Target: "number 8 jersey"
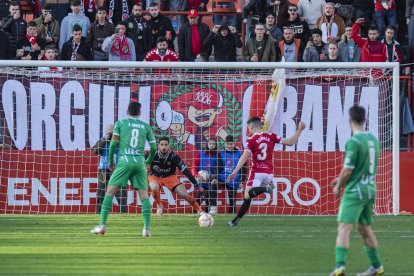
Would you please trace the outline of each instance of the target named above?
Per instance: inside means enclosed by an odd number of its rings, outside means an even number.
[[[282,139],[273,133],[255,133],[252,137],[248,138],[246,142],[245,149],[250,151],[252,159],[253,165],[252,163],[251,171],[255,173],[264,173],[273,174],[273,153],[275,144],[280,143]]]

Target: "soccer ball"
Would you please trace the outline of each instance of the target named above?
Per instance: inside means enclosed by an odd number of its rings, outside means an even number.
[[[199,218],[198,223],[200,227],[212,227],[214,224],[214,220],[212,216],[210,214],[204,213]]]
[[[208,181],[209,179],[209,175],[208,171],[204,170],[202,170],[198,172],[198,175],[199,181],[204,182]]]

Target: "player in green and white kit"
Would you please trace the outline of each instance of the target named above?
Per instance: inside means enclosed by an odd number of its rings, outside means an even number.
[[[343,168],[340,175],[332,181],[333,191],[336,196],[340,196],[341,187],[345,186],[339,209],[338,220],[338,232],[335,251],[336,259],[336,267],[331,274],[333,276],[345,275],[345,265],[350,244],[349,240],[353,225],[357,224],[358,230],[365,244],[365,251],[372,265],[367,271],[358,274],[359,276],[376,275],[380,275],[384,273],[384,269],[379,258],[377,249],[378,243],[375,235],[372,229],[374,207],[376,196],[376,185],[375,181],[377,170],[380,151],[380,145],[378,140],[370,133],[365,131],[365,108],[355,105],[349,109],[350,123],[353,135],[347,142],[345,148],[345,158]]]
[[[105,226],[108,215],[112,207],[112,201],[114,196],[120,187],[125,187],[129,179],[132,185],[138,192],[142,205],[142,214],[144,222],[143,237],[150,237],[149,231],[151,215],[151,206],[148,194],[148,182],[146,165],[150,165],[156,152],[156,142],[151,127],[146,123],[138,119],[140,115],[141,104],[137,102],[131,102],[128,107],[128,118],[116,122],[109,149],[109,162],[108,166],[111,171],[114,171],[109,181],[107,192],[102,204],[100,216],[100,224],[91,230],[91,233],[103,235],[105,232]],[[118,162],[115,171],[113,158],[115,149],[119,145],[119,153]],[[145,142],[148,141],[151,148],[150,154],[145,161],[144,152]]]

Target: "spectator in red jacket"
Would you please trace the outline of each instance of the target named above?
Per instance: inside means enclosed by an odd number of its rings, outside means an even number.
[[[165,37],[161,36],[157,38],[157,43],[155,48],[149,51],[146,55],[144,59],[144,61],[149,61],[170,62],[175,62],[179,61],[179,58],[177,54],[172,50],[168,48],[168,41]],[[171,69],[152,69],[152,73],[171,73]]]
[[[403,55],[402,54],[400,44],[394,39],[395,35],[395,27],[393,26],[387,26],[385,30],[385,38],[380,42],[382,42],[386,45],[387,51],[387,55],[386,55],[388,63],[389,62],[399,62],[401,63],[403,59]]]
[[[379,34],[378,29],[374,26],[369,27],[368,34],[368,38],[363,38],[359,35],[360,25],[364,23],[364,18],[358,18],[352,28],[351,37],[360,48],[361,50],[361,62],[385,62],[387,53],[386,54],[387,49],[384,43],[377,40]]]

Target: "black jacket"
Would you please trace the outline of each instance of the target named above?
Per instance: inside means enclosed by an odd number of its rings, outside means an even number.
[[[148,21],[142,17],[136,19],[131,15],[127,22],[128,23],[127,36],[134,42],[135,46],[136,56],[138,57],[143,55],[151,49],[152,44],[150,32],[149,25]]]
[[[115,33],[115,28],[113,24],[110,22],[106,22],[105,25],[99,25],[98,21],[97,20],[93,22],[89,28],[89,30],[87,38],[87,42],[91,45],[93,50],[103,52],[102,47],[103,41],[108,37]]]
[[[10,46],[10,42],[8,34],[0,30],[0,60],[7,60],[12,58],[12,54]]]
[[[265,0],[251,0],[248,5],[245,6],[243,10],[242,17],[243,19],[247,19],[251,11],[254,15],[260,16],[259,17],[259,21],[263,23],[265,23],[265,17],[267,9],[267,1]]]
[[[179,55],[181,61],[192,61],[194,57],[192,53],[192,31],[189,21],[180,27],[178,41]],[[210,55],[209,51],[204,51],[203,46],[203,42],[208,36],[210,32],[209,27],[204,23],[198,23],[198,28],[199,36],[202,48],[200,52],[208,56]]]
[[[9,34],[11,51],[13,52],[13,57],[15,57],[18,42],[22,39],[25,38],[27,30],[26,29],[27,25],[25,21],[21,18],[20,18],[16,20],[10,15],[3,19],[1,26],[2,30]]]
[[[220,32],[216,33],[211,32],[208,36],[204,41],[202,49],[208,53],[211,52],[212,45],[214,48],[214,60],[218,62],[236,62],[237,60],[236,48],[242,48],[242,42],[240,38],[237,34],[233,34],[229,32],[227,36],[223,37]],[[208,58],[208,55],[203,53],[204,58]]]
[[[93,59],[93,55],[91,47],[89,43],[87,42],[85,37],[83,37],[82,36],[80,45],[77,51],[77,54],[82,56],[84,60],[88,61],[92,61]],[[61,51],[61,56],[60,60],[71,60],[71,58],[73,50],[72,46],[73,42],[73,38],[69,38],[71,39],[69,40],[63,44]]]
[[[9,8],[10,0],[3,0],[1,1],[0,2],[0,21],[4,18],[8,16],[10,14],[9,12]]]
[[[168,41],[168,47],[173,50],[175,51],[174,43],[173,42],[176,36],[176,34],[174,28],[173,28],[171,19],[163,15],[159,14],[156,18],[151,17],[150,21],[149,19],[149,24],[150,28],[149,28],[152,39],[151,38],[152,43],[149,48],[151,49],[156,47],[156,42],[158,37],[163,36],[165,37],[166,33],[166,31],[170,31],[171,33],[171,40]]]
[[[288,20],[283,22],[280,26],[281,31],[285,28],[290,28],[294,30],[294,37],[301,40],[303,44],[304,43],[307,43],[311,35],[308,23],[303,19],[302,19],[298,16],[295,20],[291,21]]]
[[[122,10],[122,0],[113,0],[115,1],[114,5],[114,9],[112,18],[112,22],[116,28],[117,23],[121,21],[123,21],[122,18],[123,11]],[[128,14],[130,14],[131,13],[134,2],[133,0],[127,0],[128,9]],[[110,4],[111,0],[105,0],[105,6],[108,13],[109,14],[110,10],[109,12]]]

